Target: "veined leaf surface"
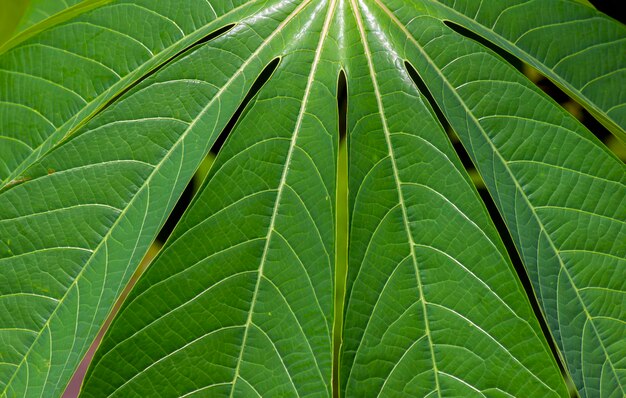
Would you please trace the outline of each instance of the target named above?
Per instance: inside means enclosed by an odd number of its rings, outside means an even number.
[[[626,93],[622,90],[614,91],[613,86],[623,87],[626,77],[624,62],[626,51],[626,26],[594,10],[585,0],[575,5],[573,1],[498,1],[486,6],[472,0],[439,0],[428,1],[430,12],[461,25],[481,35],[536,68],[593,113],[602,123],[619,137],[626,142]],[[389,6],[395,6],[392,1]]]
[[[493,53],[448,29],[435,19],[427,17],[404,21],[382,6],[402,39],[413,32],[407,58],[419,71],[472,157],[505,218],[526,265],[548,321],[578,389],[585,396],[621,396],[626,390],[626,376],[623,359],[626,352],[625,304],[626,228],[626,168],[568,113],[557,106],[516,71]]]
[[[105,106],[144,76],[190,46],[222,27],[240,20],[243,16],[258,12],[261,4],[269,8],[275,2],[235,0],[213,5],[203,0],[185,2],[161,0],[157,2],[147,1],[83,2],[77,10],[69,9],[37,25],[0,46],[0,107],[0,187],[18,182],[25,177],[24,171],[64,138],[74,133]]]
[[[188,181],[266,63],[269,47],[273,44],[281,17],[266,20],[253,19],[249,24],[241,24],[232,33],[241,44],[236,50],[224,48],[226,36],[174,62],[132,90],[62,145],[55,148],[28,169],[29,180],[4,191],[0,197],[0,261],[2,265],[1,326],[0,336],[3,347],[11,347],[2,351],[1,384],[7,396],[54,395],[62,391],[111,308],[114,301],[140,261]],[[288,5],[271,10],[278,14],[290,12]]]
[[[342,371],[342,394],[348,396],[483,396],[491,394],[505,396],[564,396],[562,381],[555,364],[548,361],[549,353],[527,299],[487,213],[444,132],[403,66],[403,42],[390,35],[391,29],[383,29],[389,22],[379,5],[351,4],[351,33],[358,35],[348,63],[347,76],[366,82],[350,88],[349,144],[351,232]],[[403,112],[393,112],[401,103]]]
[[[336,33],[333,4],[303,2],[284,23],[284,28],[277,40],[291,43],[281,55],[281,62],[271,81],[262,91],[218,156],[206,183],[161,254],[142,279],[105,340],[85,384],[85,396],[191,395],[327,396],[331,395],[334,251],[333,239],[337,135],[337,113],[334,96],[338,70],[336,42],[332,37],[331,28]],[[138,352],[138,356],[128,357],[127,352]]]
[[[90,3],[96,3],[92,0],[85,1],[81,0],[63,0],[59,1],[51,0],[32,0],[27,2],[25,11],[18,23],[16,28],[16,32],[20,32],[32,26],[40,23],[45,20],[67,11],[67,10],[80,4],[87,5]]]
[[[404,396],[451,397],[568,396],[557,362],[562,360],[582,397],[623,397],[626,383],[626,167],[587,130],[497,54],[451,28],[450,21],[476,33],[538,69],[585,106],[617,135],[623,138],[626,115],[624,96],[626,29],[587,4],[571,0],[475,2],[439,0],[258,0],[174,2],[165,1],[87,1],[63,11],[61,5],[0,48],[0,392],[6,397],[59,396],[193,173],[268,65],[279,65],[243,112],[221,150],[207,178],[158,257],[134,287],[99,348],[83,387],[84,396]],[[505,220],[528,272],[552,335],[545,335],[495,226],[436,115],[446,117],[476,165]],[[335,309],[337,253],[337,193],[340,184],[348,185],[349,241],[346,295]],[[338,179],[340,73],[347,80],[348,181]],[[333,332],[342,334],[342,347],[333,346]],[[553,337],[560,355],[555,358],[548,343]]]

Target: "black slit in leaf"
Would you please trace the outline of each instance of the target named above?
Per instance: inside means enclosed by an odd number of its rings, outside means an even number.
[[[346,137],[347,129],[347,83],[346,76],[343,70],[339,73],[337,92],[337,101],[339,121],[339,128],[340,140],[342,140]]]
[[[347,145],[347,108],[348,104],[347,91],[347,79],[343,69],[338,76],[336,97],[337,102],[339,137],[339,145],[337,149],[337,162],[336,203],[337,207],[336,214],[336,250],[334,307],[335,311],[333,329],[333,350],[332,387],[333,397],[339,397],[339,372],[341,347],[343,332],[345,290],[347,273],[348,219],[348,206],[347,193],[348,189],[347,160],[339,155],[341,150],[345,150],[344,146]]]
[[[232,29],[236,24],[229,24],[212,32],[196,42],[184,48],[141,77],[121,91],[115,96],[108,101],[104,108],[109,106],[138,85],[176,60],[198,48],[200,46],[224,34]]]
[[[530,301],[533,311],[538,319],[542,331],[545,336],[552,336],[534,292],[532,284],[508,229],[494,201],[489,192],[482,182],[478,184],[474,181],[480,196],[487,209],[492,220],[505,246],[510,257],[516,272]],[[405,66],[410,76],[420,91],[428,101],[439,120],[449,133],[454,147],[468,174],[477,173],[476,169],[471,158],[465,148],[458,139],[446,119],[444,114],[427,87],[420,75],[410,63],[405,62]],[[565,369],[557,348],[552,338],[546,338],[548,344],[553,355],[557,360],[558,365],[564,375]]]
[[[164,61],[153,69],[149,71],[130,84],[112,97],[101,106],[101,108],[77,125],[72,126],[66,135],[53,149],[61,146],[77,136],[76,132],[90,121],[111,106],[121,98],[139,85],[174,61],[180,58],[186,54],[194,50],[201,45],[222,35],[231,30],[236,24],[229,24],[212,32],[198,41],[181,50]]]
[[[523,62],[516,57],[500,47],[476,33],[454,22],[447,20],[443,20],[444,24],[457,33],[482,45],[488,48],[503,58],[512,65],[518,69],[522,69]]]
[[[215,142],[211,149],[211,153],[217,154],[225,142],[227,138],[234,129],[242,114],[250,102],[258,93],[271,77],[277,68],[280,62],[280,58],[275,58],[267,65],[259,75],[251,87],[251,88],[244,99],[235,112]]]
[[[259,75],[253,84],[250,90],[229,121],[218,137],[211,149],[211,153],[217,153],[224,143],[236,125],[244,110],[250,102],[258,93],[263,86],[269,79],[279,65],[280,58],[276,58],[269,63]],[[199,192],[198,186],[203,184],[199,178],[192,178],[186,187],[163,226],[159,232],[157,238],[161,242],[165,242],[170,235],[184,213],[191,203],[194,196],[194,192]]]
[[[612,134],[583,107],[562,90],[550,80],[520,59],[481,36],[466,28],[453,22],[446,20],[444,24],[459,34],[484,46],[496,53],[527,76],[533,83],[580,121],[600,140],[606,143],[612,138]],[[619,152],[624,147],[617,142],[617,149],[609,146],[611,150]]]
[[[443,113],[437,105],[434,98],[427,87],[425,83],[419,74],[413,66],[413,65],[406,61],[404,63],[406,70],[416,86],[422,95],[427,99],[436,115],[439,121],[447,132],[451,130],[450,125],[446,119]]]
[[[199,40],[190,47],[194,47],[198,45],[203,44],[212,40],[226,33],[236,26],[234,25],[237,25],[233,23],[224,26],[210,33],[206,36]]]

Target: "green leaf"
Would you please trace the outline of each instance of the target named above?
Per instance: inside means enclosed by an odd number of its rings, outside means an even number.
[[[15,34],[16,28],[22,16],[25,12],[28,6],[28,0],[21,0],[19,1],[6,1],[1,4],[2,9],[2,13],[0,13],[0,46],[2,44]]]
[[[205,0],[196,0],[181,7],[178,1],[158,1],[111,2],[105,0],[84,2],[33,26],[0,47],[0,176],[0,188],[20,182],[26,169],[39,160],[54,146],[77,131],[92,118],[131,86],[187,48],[219,29],[257,11],[263,2],[239,0],[212,5]]]
[[[59,397],[180,196],[221,134],[227,136],[201,187],[156,259],[136,283],[102,340],[83,385],[83,396],[409,396],[444,397],[569,396],[558,364],[562,362],[582,397],[622,397],[626,384],[626,167],[590,132],[503,59],[452,25],[459,25],[535,67],[580,102],[619,137],[624,138],[625,27],[579,0],[473,2],[461,0],[303,0],[83,1],[70,4],[41,0],[42,18],[26,17],[27,27],[0,49],[0,397]],[[515,247],[507,248],[440,120],[443,114],[469,154],[512,235]],[[533,287],[525,288],[506,250],[518,250]],[[347,178],[338,162],[340,129],[347,117]],[[536,294],[542,312],[535,312],[527,295]],[[342,91],[341,73],[347,80],[347,95]],[[347,276],[341,272],[347,251]]]
[[[267,53],[278,28],[276,23],[252,19],[225,36],[177,60],[135,88],[65,142],[51,151],[28,170],[28,180],[0,194],[0,265],[2,269],[0,305],[0,341],[12,350],[2,353],[0,369],[2,389],[6,395],[57,395],[62,391],[110,310],[113,303],[137,266],[178,197],[222,129],[269,58]],[[242,44],[233,50],[230,38]],[[285,13],[284,7],[275,9],[276,14]]]
[[[626,285],[623,277],[626,254],[626,167],[579,123],[495,54],[450,30],[432,18],[410,19],[392,16],[400,38],[410,37],[411,46],[406,56],[416,67],[475,162],[505,219],[527,267],[545,314],[577,387],[583,396],[622,396],[626,390],[625,358],[626,354]]]
[[[303,2],[281,25],[278,40],[290,43],[280,54],[281,62],[270,83],[262,91],[218,156],[205,184],[161,253],[136,287],[103,343],[84,387],[84,396],[140,396],[185,394],[282,396],[331,395],[334,251],[334,213],[337,140],[337,113],[334,96],[339,65],[331,59],[337,53],[334,39],[333,6]]]
[[[27,6],[28,6],[23,16],[19,19],[16,30],[16,33],[18,33],[49,18],[83,2],[83,0],[29,0]]]
[[[626,85],[626,69],[623,64],[626,51],[626,26],[597,11],[587,4],[578,4],[573,0],[546,0],[521,2],[512,0],[498,1],[487,6],[472,0],[438,0],[429,2],[430,12],[459,24],[481,35],[537,69],[585,107],[601,122],[622,140],[626,142],[626,91],[614,89]],[[389,3],[393,10],[396,0]]]
[[[342,396],[485,396],[489,394],[512,396],[567,396],[561,377],[520,283],[487,212],[440,125],[403,67],[402,50],[405,38],[392,36],[393,28],[389,28],[390,18],[378,4],[370,7],[351,1],[356,20],[348,24],[356,36],[352,41],[361,43],[348,56],[347,76],[363,83],[350,89],[349,142],[351,233],[342,366]]]

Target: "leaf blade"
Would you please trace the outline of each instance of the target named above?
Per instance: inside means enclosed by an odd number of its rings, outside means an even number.
[[[442,129],[403,67],[403,37],[394,35],[387,16],[379,6],[353,1],[351,7],[364,49],[355,48],[349,57],[348,78],[362,83],[349,95],[356,105],[351,111],[350,155],[351,229],[350,260],[342,364],[342,394],[358,396],[378,392],[379,396],[484,396],[491,393],[566,396],[564,384],[520,283],[484,207]],[[393,111],[402,105],[403,112]]]
[[[622,86],[626,80],[623,55],[626,50],[626,30],[622,24],[587,5],[558,0],[541,3],[541,12],[534,12],[537,5],[532,2],[521,4],[513,2],[500,2],[482,9],[470,1],[454,2],[444,0],[431,3],[433,7],[442,12],[445,17],[475,31],[537,69],[586,108],[606,127],[622,140],[626,140],[626,115],[625,98],[619,94],[610,96],[605,93],[614,91],[613,87]],[[551,45],[554,37],[559,37],[558,45]],[[600,58],[603,62],[592,62]]]
[[[29,149],[17,143],[3,151],[2,188],[20,181],[23,172],[52,148],[74,133],[126,90],[145,76],[169,61],[181,51],[226,25],[236,22],[257,10],[262,2],[238,0],[230,6],[223,3],[216,12],[209,3],[189,4],[182,8],[170,3],[152,4],[153,9],[148,5],[134,4],[87,4],[89,12],[80,13],[67,21],[60,20],[18,43],[8,43],[1,49],[0,68],[4,73],[0,76],[3,86],[12,89],[0,96],[1,130],[3,136],[27,142]],[[46,96],[23,96],[24,92],[42,91],[41,82],[48,84],[49,96],[70,96],[63,107],[45,101]],[[23,117],[13,115],[16,105],[42,117],[40,121],[33,120],[25,126]],[[89,90],[85,98],[72,97],[72,91]],[[41,59],[54,59],[53,68],[41,66]],[[94,46],[86,48],[81,45],[86,40],[92,41]],[[137,26],[132,20],[145,21],[143,26]],[[191,15],[200,20],[199,27]],[[169,33],[161,37],[160,31]]]
[[[338,69],[333,60],[332,42],[326,38],[334,28],[334,2],[294,2],[294,18],[277,42],[289,42],[288,48],[279,52],[282,62],[222,148],[203,187],[172,235],[163,252],[139,282],[106,337],[89,373],[84,390],[86,397],[105,393],[115,396],[162,393],[175,395],[191,394],[219,385],[225,395],[331,396],[330,379],[332,372],[331,331],[333,322],[332,280],[334,263],[334,193],[337,143],[336,110],[332,107]],[[232,337],[215,336],[213,345],[227,350],[226,356],[208,347],[201,337],[218,329],[222,324],[236,329]],[[240,277],[238,286],[211,291],[212,279],[223,280]],[[211,353],[201,357],[202,367],[192,360],[195,350]],[[137,349],[146,354],[128,361],[128,353]],[[179,362],[171,362],[167,352],[177,352]],[[222,370],[204,373],[202,369],[216,366]],[[171,342],[168,336],[179,330],[181,335]],[[145,304],[159,302],[146,313]],[[161,299],[164,291],[177,293]],[[188,247],[198,247],[189,255]]]
[[[59,288],[56,307],[29,304],[43,316],[31,326],[38,333],[22,345],[13,370],[2,381],[4,394],[33,393],[62,389],[80,360],[128,279],[203,157],[249,88],[268,54],[268,43],[263,40],[272,33],[272,24],[253,33],[250,27],[239,31],[236,40],[258,41],[260,47],[251,49],[242,46],[238,54],[224,48],[228,37],[211,46],[206,46],[169,66],[129,94],[63,145],[51,152],[30,170],[34,178],[3,192],[0,198],[3,204],[0,251],[3,258],[3,294],[22,289],[16,267],[24,267],[20,257],[32,253],[29,269],[34,271],[46,262],[41,255],[51,249],[78,249],[80,254],[89,253],[70,263],[73,274],[63,275],[65,268],[51,269],[55,278],[63,278],[64,284]],[[19,313],[24,305],[5,300],[1,302],[7,313]],[[59,212],[65,212],[72,228],[66,231],[60,226]],[[212,74],[201,60],[213,55],[210,62],[223,74]],[[79,299],[96,308],[81,312]],[[27,378],[28,369],[37,363],[38,372]],[[33,217],[43,217],[48,222],[29,223]],[[227,88],[239,94],[222,98]],[[177,96],[182,89],[188,94],[181,102]],[[146,98],[151,98],[153,107],[143,107]],[[56,346],[53,352],[47,347],[49,339]],[[43,358],[41,352],[55,355],[49,359]],[[3,325],[14,320],[3,318]],[[195,79],[180,79],[189,75]],[[10,236],[18,236],[12,243]],[[97,205],[100,215],[93,209]]]
[[[580,262],[566,261],[560,250],[591,250],[617,257],[623,257],[623,205],[625,172],[623,165],[582,126],[499,58],[480,46],[458,37],[447,29],[424,23],[432,32],[423,35],[410,33],[416,51],[410,58],[421,70],[431,91],[454,127],[481,173],[507,223],[528,270],[551,329],[579,391],[586,396],[619,394],[623,389],[618,362],[624,348],[620,341],[626,330],[619,325],[613,329],[614,335],[602,334],[592,328],[588,331],[585,325],[613,308],[598,306],[578,293],[579,287],[616,285],[612,278],[614,266],[595,260],[593,266]],[[605,378],[600,376],[604,363],[614,370],[603,388],[594,382]],[[596,270],[601,267],[600,278],[591,278],[585,265]],[[427,41],[429,35],[438,35],[439,47]],[[453,45],[446,56],[440,52],[443,45]],[[580,162],[588,156],[594,158],[593,164]],[[580,356],[581,346],[593,351]],[[532,151],[526,150],[537,142],[542,142]],[[521,97],[528,100],[519,107]],[[613,384],[618,389],[608,388],[606,384]]]

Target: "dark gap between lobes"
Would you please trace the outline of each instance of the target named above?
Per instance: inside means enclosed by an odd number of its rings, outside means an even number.
[[[259,75],[251,87],[248,93],[217,138],[210,151],[209,157],[214,157],[223,145],[227,138],[234,129],[242,114],[250,102],[270,78],[280,63],[280,58],[276,58],[269,63]],[[199,187],[202,183],[201,179],[192,178],[186,187],[157,236],[157,240],[164,243],[170,235],[184,213],[191,203],[195,192],[199,192]]]
[[[123,302],[126,296],[130,291],[142,272],[138,272],[133,277],[118,300],[114,308],[83,359],[69,383],[67,388],[63,396],[65,398],[77,396],[78,392],[91,360],[101,339]],[[194,196],[194,184],[199,184],[197,178],[192,178],[181,195],[164,225],[157,236],[157,247],[160,248],[167,239],[184,213],[191,203]],[[278,58],[272,61],[260,74],[253,84],[251,89],[229,121],[227,125],[220,135],[223,141],[236,124],[243,110],[260,90],[269,79],[278,66],[280,59]],[[153,258],[157,255],[154,252]]]
[[[547,324],[537,299],[534,293],[532,284],[508,229],[491,195],[482,182],[479,184],[473,179],[475,184],[482,199],[511,259],[512,263],[530,302],[534,313],[539,322],[542,331],[545,336],[551,351],[562,373],[566,374],[565,368],[549,328]],[[442,125],[451,128],[444,114],[427,87],[420,75],[410,63],[405,62],[405,66],[410,76],[420,91],[428,101]],[[453,144],[454,148],[461,159],[466,171],[471,175],[473,171],[477,172],[469,154],[458,139]]]
[[[488,48],[503,58],[510,64],[520,71],[524,63],[518,58],[495,44],[476,33],[454,22],[447,20],[442,21],[446,26],[455,31],[455,32]]]
[[[125,94],[144,81],[177,59],[195,50],[200,46],[230,31],[236,24],[230,24],[214,31],[196,42],[181,50],[145,74],[125,88],[107,102],[103,109],[107,107],[116,101]],[[97,112],[100,113],[102,109]]]
[[[105,321],[101,329],[75,371],[66,388],[62,396],[64,398],[69,398],[78,396],[82,383],[94,354],[101,340],[127,295],[139,277],[143,270],[147,264],[138,266],[140,267],[132,277],[115,304],[111,312]],[[225,33],[234,27],[236,24],[230,24],[213,32],[192,45],[182,50],[148,73],[139,79],[110,100],[98,113],[113,103],[123,95],[171,62],[182,55],[215,38]],[[157,237],[158,245],[152,247],[160,248],[161,245],[169,235],[182,214],[190,202],[193,195],[192,184],[190,183],[186,187],[165,224],[162,228]],[[179,214],[174,220],[173,214]],[[152,258],[156,257],[156,253],[152,253]]]
[[[48,152],[60,148],[79,135],[75,134],[90,121],[99,115],[132,89],[136,87],[150,77],[178,58],[189,52],[194,50],[199,46],[231,30],[237,24],[230,24],[216,30],[193,44],[183,49],[166,60],[130,84],[103,104],[94,114],[88,116],[78,124],[69,128],[67,135],[60,140],[57,144],[50,148]],[[18,184],[10,184],[0,189],[0,193],[8,189],[13,187]],[[24,173],[29,169],[28,168],[22,172]]]
[[[216,155],[222,147],[227,138],[234,129],[241,116],[249,103],[258,93],[271,77],[277,68],[280,62],[280,58],[275,58],[269,63],[259,75],[253,84],[250,90],[229,121],[211,148],[211,153]]]
[[[189,46],[181,50],[152,69],[124,88],[105,103],[96,112],[80,122],[80,124],[72,126],[69,130],[72,134],[67,135],[56,145],[51,150],[59,148],[77,136],[76,132],[78,131],[90,121],[107,109],[126,94],[139,85],[177,59],[194,50],[205,43],[227,32],[233,28],[236,24],[230,24],[216,30]]]
[[[550,80],[534,68],[512,54],[476,33],[460,25],[445,19],[444,24],[459,34],[488,48],[496,53],[503,58],[510,64],[525,74],[527,78],[555,101],[565,108],[573,116],[577,119],[601,141],[605,143],[619,158],[620,151],[625,151],[626,146],[613,142],[611,133],[594,117],[587,110]]]
[[[336,225],[335,264],[335,279],[333,337],[332,393],[334,397],[339,397],[339,386],[340,358],[343,328],[344,305],[347,271],[348,229],[348,186],[347,141],[347,80],[343,69],[338,75],[337,96],[337,101],[339,136],[339,146],[337,150],[336,215]]]

